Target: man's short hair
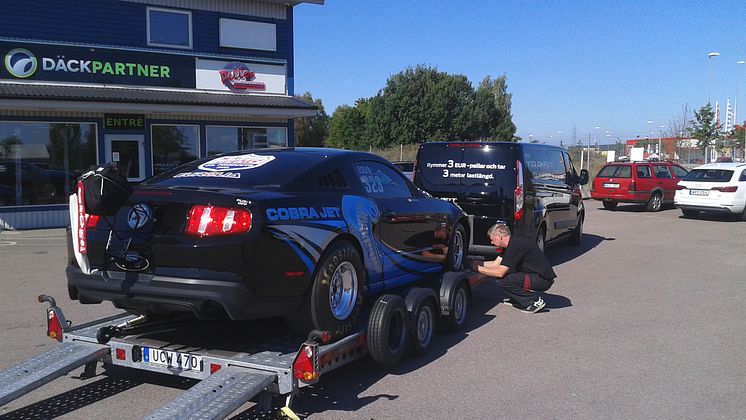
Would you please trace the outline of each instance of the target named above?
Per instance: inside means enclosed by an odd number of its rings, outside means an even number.
[[[502,223],[497,223],[488,229],[487,233],[490,238],[495,235],[504,236],[502,237],[507,237],[511,236],[511,232],[509,228],[506,224]]]

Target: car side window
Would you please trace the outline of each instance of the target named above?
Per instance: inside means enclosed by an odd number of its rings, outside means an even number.
[[[638,165],[636,168],[636,176],[639,178],[651,178],[651,174],[650,167],[647,165]]]
[[[665,165],[654,165],[655,174],[656,178],[671,179],[672,177],[670,172],[667,166]]]
[[[739,181],[746,181],[746,169],[744,169],[741,174],[739,178]]]
[[[357,173],[365,192],[372,197],[377,198],[410,198],[412,194],[404,178],[398,173],[389,167],[378,162],[369,161],[357,163],[355,169]]]
[[[676,178],[684,178],[687,174],[688,173],[684,168],[677,166],[673,165],[675,166],[670,166],[673,171]]]
[[[562,157],[564,158],[565,170],[565,182],[569,184],[574,184],[577,180],[577,173],[571,160],[569,156],[566,152],[562,152]]]

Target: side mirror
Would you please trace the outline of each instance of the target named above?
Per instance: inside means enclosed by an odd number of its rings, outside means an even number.
[[[588,170],[584,169],[583,169],[580,171],[579,182],[580,185],[584,185],[588,183],[589,179],[589,174]]]

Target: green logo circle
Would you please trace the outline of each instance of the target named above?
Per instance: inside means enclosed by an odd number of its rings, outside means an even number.
[[[27,78],[31,76],[36,72],[38,64],[37,58],[28,50],[21,48],[16,48],[7,53],[4,60],[7,71],[12,75],[18,78]]]

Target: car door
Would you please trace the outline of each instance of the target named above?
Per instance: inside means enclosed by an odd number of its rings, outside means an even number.
[[[656,181],[656,185],[663,191],[663,201],[672,201],[675,193],[675,190],[678,180],[674,177],[667,164],[653,164],[652,166]]]
[[[649,164],[636,164],[635,169],[634,178],[636,182],[636,186],[637,192],[645,196],[641,197],[647,199],[652,193],[656,186],[657,181],[653,177],[651,168]]]
[[[408,182],[401,173],[381,162],[375,161],[357,161],[355,165],[355,169],[365,192],[378,206],[380,213],[380,219],[377,229],[377,235],[380,241],[385,284],[387,288],[406,283],[415,277],[421,277],[423,272],[436,271],[442,267],[442,262],[424,257],[435,250],[435,243],[443,243],[442,233],[447,226],[447,216],[438,212],[437,207],[432,206],[431,198],[414,193]]]
[[[570,191],[569,204],[569,217],[572,225],[569,229],[573,229],[577,224],[578,220],[578,216],[583,209],[583,203],[582,192],[579,183],[579,178],[572,161],[568,153],[563,151],[562,153],[565,165],[565,183]]]

